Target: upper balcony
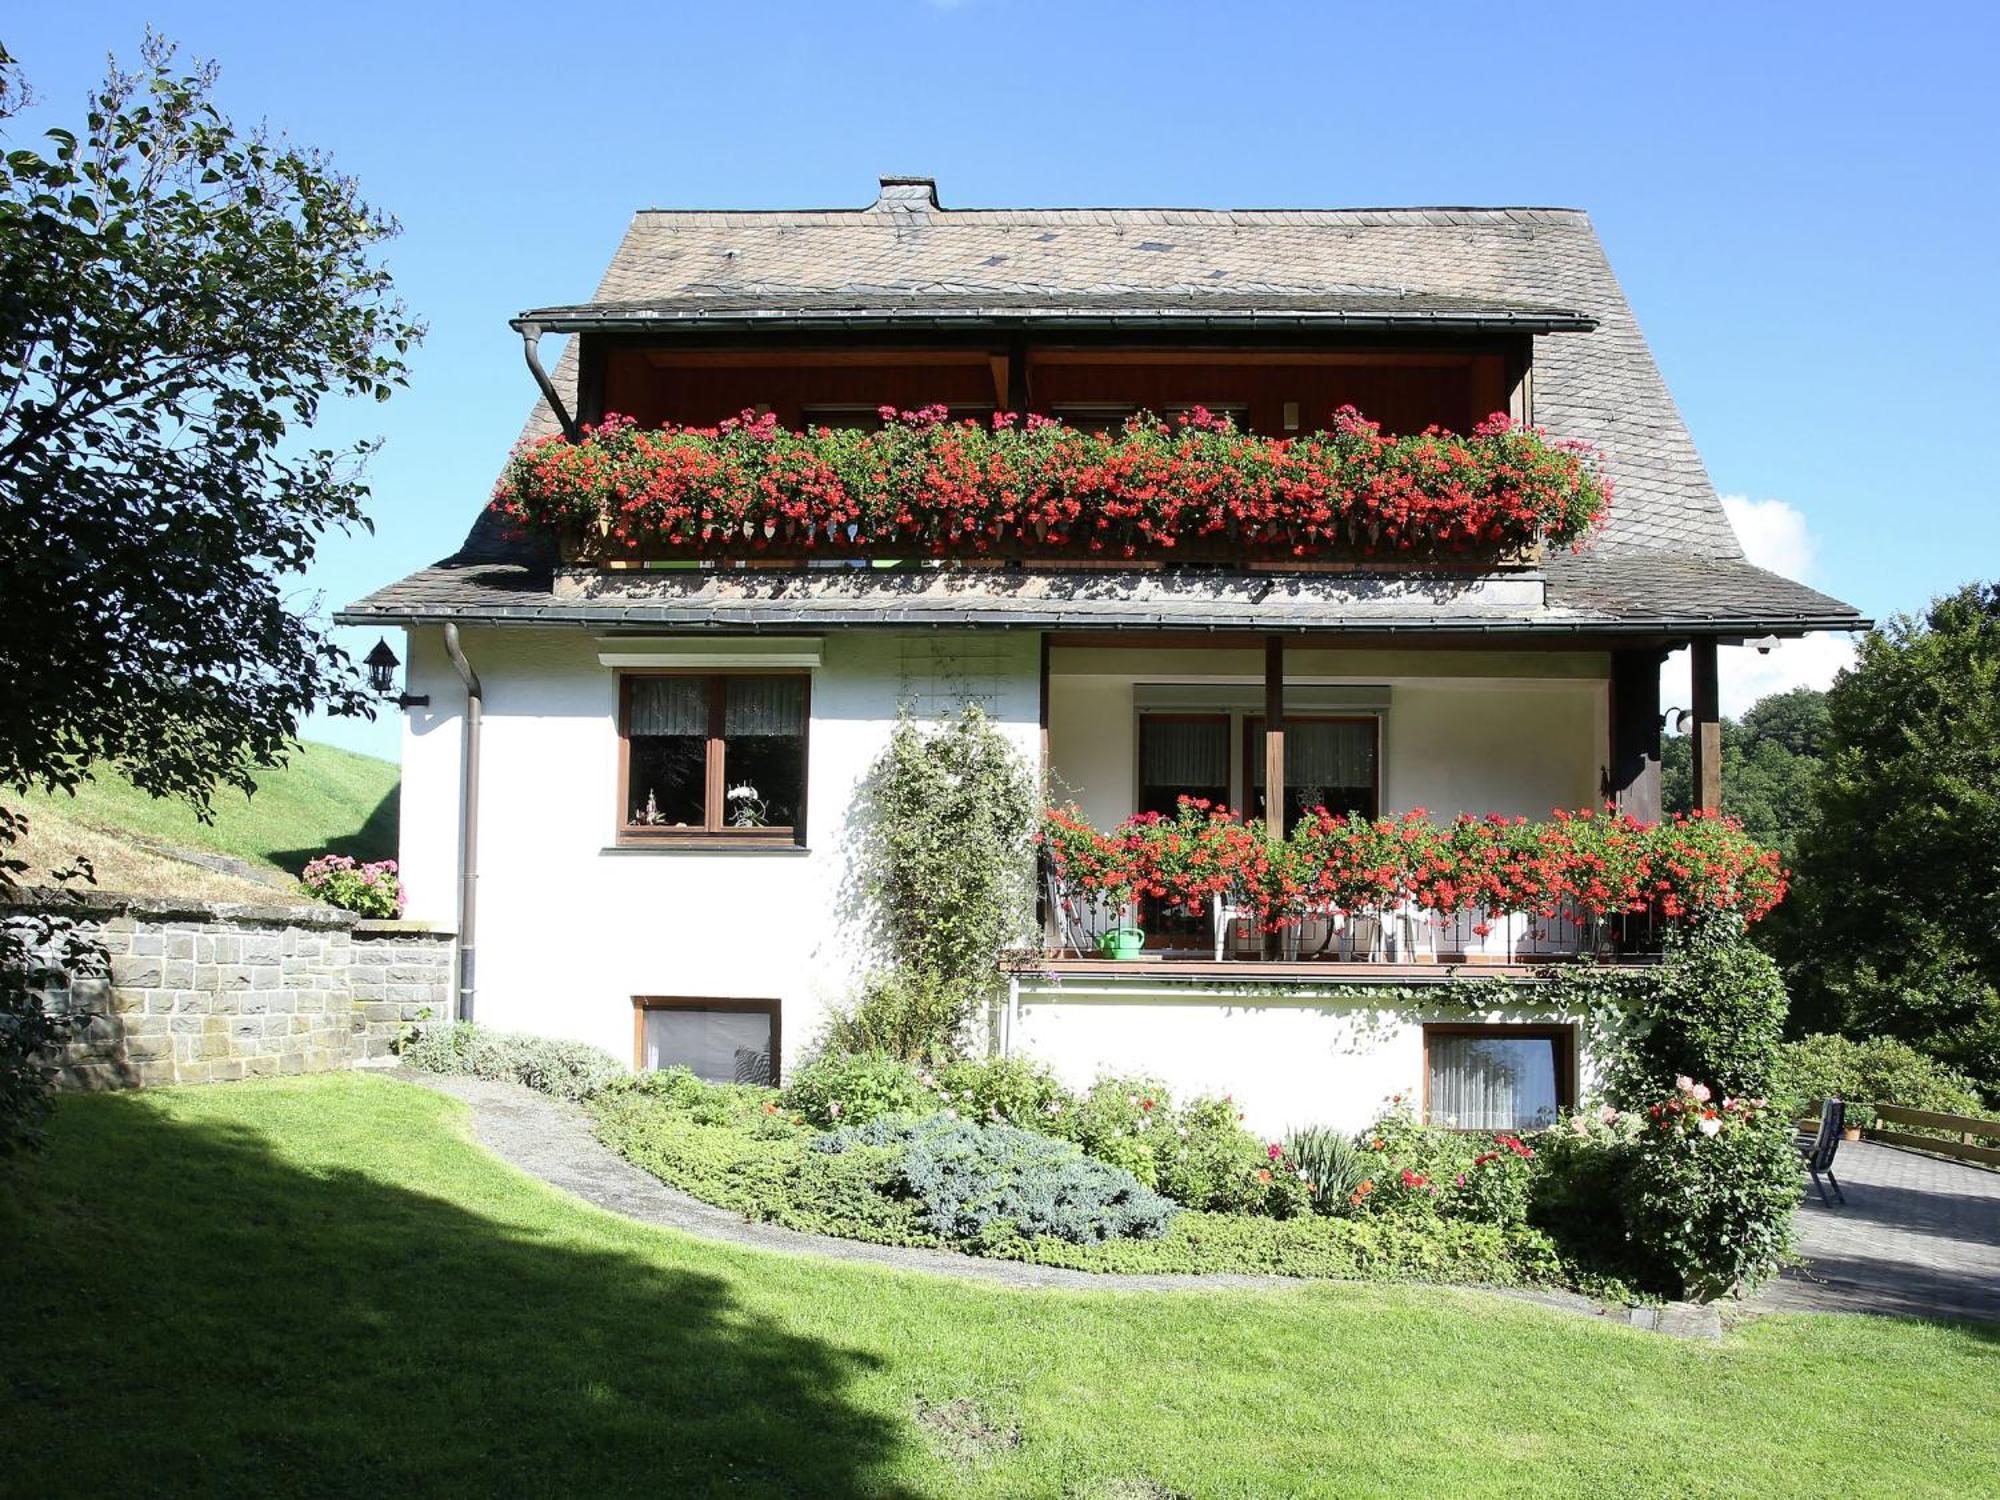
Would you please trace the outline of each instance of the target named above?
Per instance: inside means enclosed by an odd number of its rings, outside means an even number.
[[[1544,541],[1571,544],[1603,516],[1609,488],[1592,455],[1532,430],[1532,340],[1523,334],[1402,337],[1327,346],[963,340],[953,343],[704,340],[698,346],[626,332],[586,332],[579,348],[578,409],[563,434],[518,454],[502,483],[499,505],[522,522],[560,535],[569,560],[602,567],[717,564],[794,567],[820,562],[1313,568],[1328,566],[1503,567],[1533,561]]]

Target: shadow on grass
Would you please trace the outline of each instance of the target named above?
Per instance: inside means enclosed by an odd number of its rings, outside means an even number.
[[[740,1306],[723,1280],[531,1231],[350,1170],[314,1172],[275,1159],[255,1130],[173,1120],[139,1096],[66,1099],[47,1154],[0,1173],[0,1292],[9,1337],[0,1348],[0,1492],[43,1496],[96,1494],[893,1495],[906,1493],[869,1477],[896,1446],[892,1423],[851,1405],[842,1392],[869,1359],[794,1333]]]
[[[329,838],[312,849],[271,851],[266,857],[274,864],[296,877],[311,860],[327,853],[348,856],[364,863],[396,858],[398,849],[400,782],[388,790],[356,830]]]

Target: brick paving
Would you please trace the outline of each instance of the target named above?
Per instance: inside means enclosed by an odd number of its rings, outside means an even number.
[[[1849,1142],[1841,1146],[1833,1168],[1846,1192],[1846,1203],[1828,1208],[1809,1189],[1798,1217],[1798,1249],[1807,1264],[1788,1271],[1747,1302],[1751,1310],[1859,1312],[2000,1322],[2000,1172],[1881,1145]]]

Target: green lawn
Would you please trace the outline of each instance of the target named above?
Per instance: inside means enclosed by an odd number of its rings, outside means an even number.
[[[717,1246],[605,1216],[521,1176],[468,1143],[458,1105],[390,1079],[343,1076],[61,1100],[46,1153],[0,1175],[0,1491],[25,1495],[1028,1495],[1051,1496],[1990,1494],[2000,1467],[2000,1344],[1989,1330],[1863,1319],[1767,1318],[1739,1328],[1721,1348],[1690,1345],[1491,1297],[1418,1288],[1324,1286],[1264,1294],[1019,1293]]]
[[[214,822],[203,825],[184,802],[152,798],[109,767],[104,767],[72,797],[35,795],[20,799],[32,819],[43,808],[93,830],[130,834],[176,846],[236,856],[261,869],[295,876],[309,859],[326,851],[369,860],[395,856],[399,773],[395,763],[319,744],[300,744],[285,766],[260,773],[254,796],[220,788],[214,796]]]

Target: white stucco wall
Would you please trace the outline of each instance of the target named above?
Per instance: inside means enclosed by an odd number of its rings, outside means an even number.
[[[929,716],[952,711],[963,694],[981,699],[1031,762],[1038,752],[1038,643],[1032,636],[951,632],[829,635],[812,687],[807,847],[738,852],[615,847],[612,827],[618,802],[615,673],[598,664],[596,639],[583,631],[465,629],[463,644],[484,686],[475,1017],[490,1026],[584,1039],[627,1061],[633,1054],[633,997],[643,995],[780,1000],[784,1053],[794,1060],[865,963],[853,924],[840,915],[851,893],[849,813],[857,786],[889,740],[901,702]],[[458,741],[465,694],[434,633],[420,630],[410,642],[410,692],[432,694],[431,710],[414,713],[405,739],[402,852],[413,915],[455,918]]]
[[[1608,751],[1608,658],[1598,653],[1350,652],[1296,649],[1286,653],[1288,685],[1387,688],[1387,706],[1382,716],[1382,795],[1386,813],[1422,807],[1443,820],[1462,813],[1545,817],[1553,810],[1597,805]],[[1073,799],[1099,826],[1111,826],[1135,810],[1138,721],[1134,693],[1140,684],[1207,684],[1219,689],[1262,687],[1262,655],[1237,650],[1056,650],[1051,659],[1050,759],[1054,796]],[[1244,802],[1241,733],[1231,733],[1234,802]]]
[[[746,851],[617,847],[616,679],[587,631],[468,627],[462,640],[485,686],[477,944],[477,1020],[492,1026],[579,1039],[631,1060],[635,995],[780,1000],[787,1069],[867,964],[853,916],[854,791],[890,738],[901,703],[934,718],[977,696],[1031,762],[1038,752],[1038,641],[1029,634],[856,632],[826,635],[812,691],[807,848]],[[1364,1124],[1390,1092],[1421,1088],[1421,1013],[1379,1014],[1350,1000],[1307,1002],[1142,991],[1087,998],[1074,987],[1023,996],[1011,1041],[1083,1084],[1101,1070],[1154,1073],[1183,1094],[1234,1091],[1261,1131],[1314,1122]],[[1387,685],[1383,783],[1386,806],[1531,814],[1593,802],[1605,741],[1604,659],[1583,654],[1362,653],[1294,651],[1287,674],[1307,683]],[[1107,826],[1131,812],[1136,752],[1135,682],[1261,683],[1262,659],[1252,652],[1055,652],[1049,742],[1058,795],[1074,795]],[[409,690],[432,698],[405,721],[401,853],[412,917],[455,923],[463,690],[434,628],[409,632]]]
[[[1246,1127],[1275,1140],[1293,1127],[1320,1124],[1351,1131],[1376,1120],[1399,1091],[1420,1108],[1424,1083],[1423,1025],[1427,1023],[1572,1023],[1580,1018],[1533,1006],[1473,1012],[1446,1002],[1442,985],[1435,1004],[1374,1002],[1345,993],[1337,999],[1203,992],[1188,986],[1067,982],[1024,986],[1015,1008],[1008,1049],[1044,1059],[1072,1086],[1084,1086],[1103,1073],[1151,1077],[1168,1086],[1176,1100],[1228,1093],[1244,1112]],[[1590,1055],[1579,1030],[1577,1097],[1588,1098],[1597,1087],[1599,1059]]]

